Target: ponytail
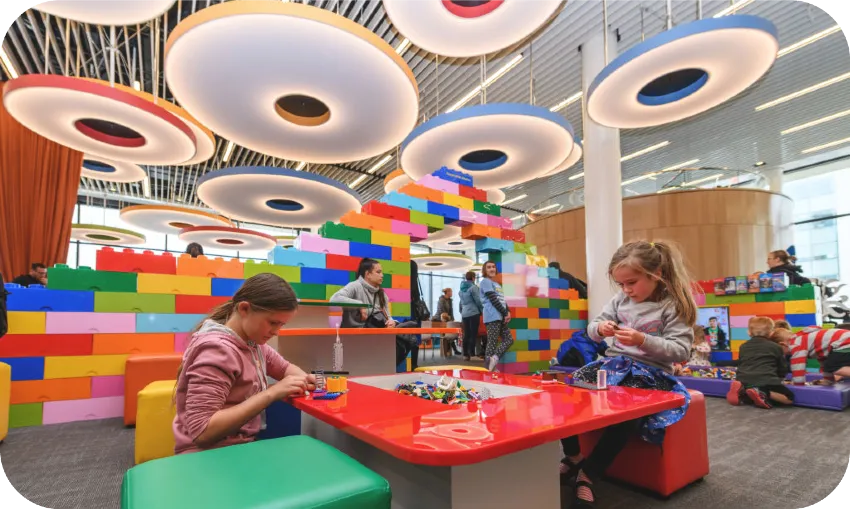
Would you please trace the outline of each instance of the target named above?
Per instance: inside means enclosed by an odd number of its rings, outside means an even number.
[[[797,259],[795,256],[790,255],[787,251],[783,250],[777,250],[770,252],[771,256],[776,258],[784,264],[792,264],[796,263]]]

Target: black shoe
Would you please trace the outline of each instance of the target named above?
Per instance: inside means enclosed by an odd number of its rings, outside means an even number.
[[[562,486],[567,485],[572,485],[576,482],[576,478],[583,465],[585,459],[580,460],[578,463],[573,463],[568,457],[564,457],[561,461],[561,465],[567,470],[561,469],[560,478],[560,483]]]

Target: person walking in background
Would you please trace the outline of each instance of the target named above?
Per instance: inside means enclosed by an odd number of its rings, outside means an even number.
[[[498,275],[498,271],[494,261],[486,261],[482,268],[483,279],[480,288],[481,299],[484,305],[483,309],[484,321],[487,331],[487,344],[485,354],[485,365],[489,371],[494,371],[500,359],[513,343],[513,339],[510,331],[509,324],[511,317],[502,288],[495,280]]]
[[[454,321],[453,310],[453,302],[452,298],[453,292],[451,288],[444,288],[442,294],[439,299],[436,311],[432,320],[436,322],[442,322],[446,323]],[[454,334],[443,335],[442,352],[443,356],[450,357],[452,352],[456,355],[460,355],[461,353],[457,346],[457,340],[458,336]]]
[[[483,307],[480,295],[480,290],[475,283],[475,273],[470,271],[465,274],[465,280],[461,283],[460,290],[460,308],[463,324],[463,356],[466,361],[470,361],[475,352],[478,329]]]

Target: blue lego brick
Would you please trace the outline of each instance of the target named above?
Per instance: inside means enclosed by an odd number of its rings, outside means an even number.
[[[301,284],[308,284],[331,285],[337,285],[346,286],[350,281],[350,271],[329,269],[321,269],[309,267],[304,267],[301,271]]]
[[[516,329],[516,340],[520,341],[523,340],[540,340],[540,334],[539,330],[531,329]]]
[[[560,274],[558,269],[550,267],[546,268],[548,272],[548,278],[553,279],[558,279]]]
[[[19,358],[0,358],[0,362],[10,365],[11,369],[11,381],[40,380],[44,379],[44,367],[45,361],[44,357],[23,357]]]
[[[586,320],[570,320],[569,323],[569,328],[567,329],[586,329],[588,325],[588,321]]]
[[[818,325],[817,318],[816,314],[786,314],[785,317],[786,319],[792,327],[803,327],[814,326]]]
[[[141,313],[136,315],[136,333],[188,333],[197,326],[200,322],[206,318],[206,314],[169,314]]]
[[[712,351],[710,358],[710,362],[727,361],[731,361],[733,358],[733,353],[730,351]]]
[[[275,265],[288,266],[293,266],[307,268],[326,268],[326,254],[303,251],[292,248],[285,248],[277,245],[268,255],[268,262]]]
[[[258,440],[271,439],[299,435],[301,434],[301,411],[297,409],[289,403],[278,400],[271,404],[266,410],[266,428],[258,433]]]
[[[5,288],[8,293],[7,300],[7,310],[12,311],[41,311],[64,312],[94,312],[94,291],[82,291],[49,289],[39,286],[24,287],[14,284],[6,284]]]
[[[550,279],[549,282],[549,288],[552,289],[560,289],[560,285],[561,285],[560,281],[557,279]]]
[[[446,224],[450,224],[460,220],[459,212],[459,208],[446,205],[434,202],[427,201],[428,213],[443,217]]]
[[[475,248],[476,252],[512,252],[514,245],[513,241],[490,238],[486,238],[484,239],[477,239],[475,242]]]
[[[363,258],[367,257],[386,260],[392,260],[392,247],[365,243],[353,242],[349,242],[349,256]]]
[[[380,199],[381,202],[397,207],[419,212],[428,213],[428,201],[423,199],[401,194],[396,192],[391,192]]]
[[[211,296],[225,296],[230,297],[234,295],[242,285],[245,279],[214,278],[211,278]]]
[[[550,340],[529,340],[528,351],[537,351],[550,350]]]
[[[439,168],[431,174],[443,180],[466,186],[473,186],[473,180],[471,175],[444,167]]]
[[[560,309],[545,308],[541,308],[539,311],[539,318],[544,319],[560,319]]]
[[[517,360],[517,352],[513,351],[509,351],[502,355],[501,361],[504,363],[509,363],[516,362]]]
[[[749,335],[748,328],[730,328],[730,340],[749,340],[750,336]]]

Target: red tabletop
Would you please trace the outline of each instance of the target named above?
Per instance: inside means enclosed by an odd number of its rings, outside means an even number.
[[[494,399],[479,403],[447,405],[368,386],[349,380],[349,392],[334,401],[295,399],[293,403],[298,409],[404,461],[424,465],[447,466],[477,463],[567,437],[684,405],[684,396],[669,392],[613,387],[606,391],[591,391],[559,383],[544,383],[533,377],[464,370],[434,372],[468,380],[538,389],[538,393]]]

